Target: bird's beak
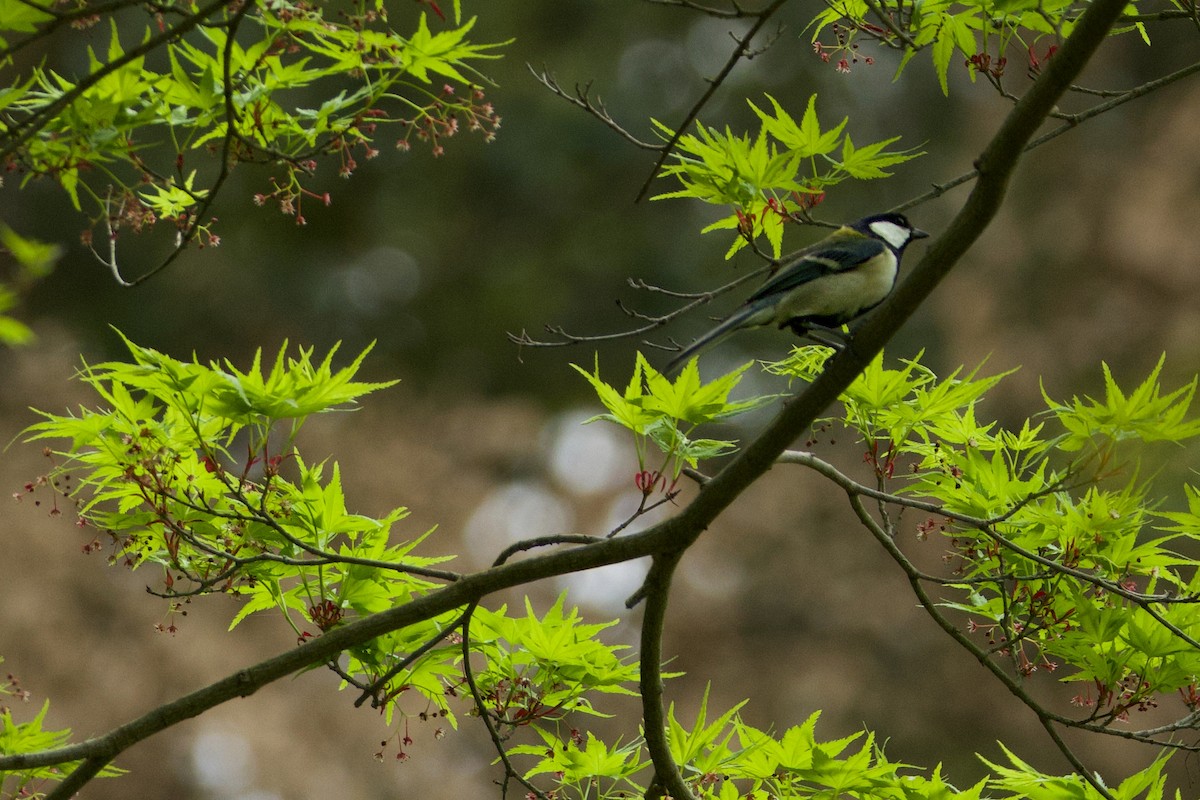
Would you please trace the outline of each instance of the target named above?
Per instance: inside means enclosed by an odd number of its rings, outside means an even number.
[[[911,231],[910,239],[915,239],[928,238],[930,234],[920,229],[913,228]]]

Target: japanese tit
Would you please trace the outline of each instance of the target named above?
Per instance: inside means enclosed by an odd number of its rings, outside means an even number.
[[[737,330],[772,325],[782,328],[789,327],[799,336],[811,335],[813,329],[828,332],[862,315],[882,302],[894,287],[900,259],[907,245],[930,234],[913,227],[902,214],[883,213],[866,217],[836,230],[826,238],[795,254],[730,317],[683,349],[667,367],[668,374],[697,353],[715,344]]]

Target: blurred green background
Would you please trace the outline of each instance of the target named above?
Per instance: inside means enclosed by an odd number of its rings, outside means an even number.
[[[69,380],[78,363],[121,355],[115,326],[136,342],[173,353],[246,362],[258,346],[272,353],[285,339],[323,351],[342,340],[346,356],[375,341],[366,376],[404,381],[354,412],[313,422],[304,443],[308,457],[340,460],[350,501],[367,514],[411,506],[410,535],[439,525],[426,550],[464,553],[459,568],[484,566],[506,542],[543,532],[603,532],[635,505],[632,448],[613,430],[577,424],[599,408],[569,363],[589,364],[598,350],[603,375],[623,383],[641,343],[631,339],[565,348],[516,348],[504,334],[556,324],[583,335],[630,328],[617,303],[661,311],[661,300],[628,288],[630,276],[681,291],[710,289],[757,264],[749,254],[724,262],[724,234],[698,235],[718,210],[678,201],[633,203],[654,159],[537,84],[526,65],[550,70],[566,88],[587,81],[619,122],[651,140],[650,116],[674,126],[704,90],[745,26],[649,3],[498,1],[478,6],[477,41],[516,40],[488,70],[503,126],[493,144],[462,134],[436,160],[419,146],[365,162],[349,183],[328,173],[309,188],[334,193],[331,208],[306,207],[307,226],[250,201],[267,184],[266,173],[239,167],[217,208],[222,246],[191,253],[139,289],[122,290],[77,242],[83,222],[50,184],[0,188],[0,218],[23,234],[65,243],[69,255],[27,298],[21,314],[40,336],[31,347],[0,352],[0,436],[11,441],[35,418],[29,406],[56,410],[90,400]],[[944,758],[951,778],[966,786],[983,774],[974,752],[998,759],[997,738],[1045,770],[1066,770],[1033,717],[921,615],[900,574],[857,526],[841,496],[810,474],[778,468],[728,511],[684,560],[664,648],[685,675],[667,688],[687,715],[712,681],[711,710],[750,697],[749,722],[781,730],[824,708],[818,734],[830,739],[868,727],[881,733],[891,758],[929,766]],[[989,412],[1010,423],[1040,411],[1039,379],[1055,399],[1099,390],[1103,359],[1123,384],[1141,380],[1165,350],[1168,387],[1189,380],[1200,365],[1200,147],[1200,82],[1183,82],[1096,119],[1028,155],[1000,215],[954,273],[889,346],[893,358],[917,353],[938,372],[984,361],[992,372],[1022,367],[988,399]],[[91,736],[293,643],[287,626],[265,616],[225,635],[235,602],[219,597],[193,602],[175,637],[154,632],[166,608],[143,591],[157,576],[111,570],[79,550],[92,537],[25,498],[0,512],[0,653],[38,703],[51,697],[50,724]],[[85,798],[496,797],[489,753],[475,725],[438,739],[429,723],[411,722],[411,761],[376,763],[373,754],[391,733],[374,713],[354,709],[332,675],[314,671],[144,742],[120,761],[133,775],[88,787]],[[700,117],[709,125],[752,126],[745,100],[769,93],[798,115],[813,92],[825,125],[847,116],[856,142],[896,135],[930,154],[898,168],[895,178],[834,191],[817,215],[836,222],[886,209],[966,171],[1009,107],[991,88],[952,67],[950,96],[943,98],[926,55],[893,82],[894,56],[885,50],[844,76],[817,58],[803,29],[810,7],[785,8],[775,46],[739,67]],[[1083,83],[1125,89],[1196,59],[1194,36],[1151,27],[1152,47],[1130,35],[1107,43]],[[618,616],[640,573],[618,568],[535,588],[543,602],[564,589],[596,620]],[[1154,754],[1116,740],[1070,739],[1080,756],[1115,780]],[[776,331],[738,337],[705,357],[707,375],[758,355],[781,356],[792,341]],[[4,452],[0,473],[11,492],[46,469],[41,450],[17,441]],[[936,234],[966,196],[967,186],[910,211],[914,223]],[[738,301],[728,298],[650,338],[687,341]],[[815,446],[819,453],[862,477],[861,452],[829,430]],[[161,252],[127,239],[123,256],[128,275],[147,269]],[[910,521],[905,547],[931,566],[940,560],[942,543],[914,541]],[[1073,692],[1035,675],[1034,692],[1064,704]],[[1200,779],[1177,758],[1184,795],[1195,796]],[[1029,82],[1015,57],[1006,80],[1018,92]],[[637,611],[612,636],[636,642]],[[636,716],[602,724],[635,737]],[[746,440],[765,417],[761,414],[729,435]],[[399,30],[416,8],[392,12]],[[808,242],[799,231],[785,249]]]

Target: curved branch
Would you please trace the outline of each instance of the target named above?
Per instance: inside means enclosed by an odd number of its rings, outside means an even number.
[[[661,665],[663,661],[662,638],[672,576],[682,554],[681,550],[655,557],[641,590],[646,599],[646,607],[642,624],[639,666],[639,691],[642,702],[644,726],[643,734],[655,771],[653,786],[665,791],[673,800],[685,800],[692,796],[671,754],[667,738],[667,721],[664,715]]]
[[[1054,573],[1067,575],[1142,606],[1155,602],[1199,602],[1193,598],[1171,598],[1168,594],[1150,595],[1133,591],[1118,583],[1063,564],[1022,547],[994,530],[995,525],[1008,519],[1025,504],[1048,492],[1035,493],[1003,514],[991,519],[985,519],[948,510],[934,503],[888,493],[858,483],[828,463],[807,452],[786,451],[780,456],[779,463],[792,463],[809,467],[833,481],[849,494],[865,496],[886,503],[938,515],[975,529],[1024,559],[1041,565]],[[1159,620],[1188,645],[1200,650],[1200,644],[1166,620]]]
[[[918,572],[889,536],[879,527],[864,506],[860,497],[851,494],[850,502],[860,520],[883,546],[906,574],[911,588],[923,608],[940,628],[971,654],[1018,699],[1033,711],[1068,761],[1106,800],[1116,800],[1111,794],[1078,760],[1053,729],[1049,723],[1064,720],[1044,709],[1027,693],[1021,685],[990,658],[989,653],[980,648],[955,626],[939,611],[936,603],[925,590]]]
[[[782,455],[780,461],[808,466],[835,483],[845,492],[858,518],[905,574],[924,609],[944,631],[985,666],[1008,690],[1035,713],[1043,726],[1053,723],[1094,733],[1101,733],[1161,747],[1186,750],[1200,750],[1200,746],[1191,746],[1162,740],[1155,737],[1184,730],[1194,730],[1200,722],[1200,712],[1194,712],[1179,720],[1157,728],[1138,731],[1124,731],[1054,713],[1041,706],[1018,682],[991,659],[994,651],[981,648],[946,618],[924,590],[922,583],[963,584],[963,580],[948,581],[921,571],[895,544],[893,532],[884,528],[868,513],[862,501],[863,497],[937,513],[982,529],[987,526],[985,521],[945,512],[930,504],[881,492],[856,482],[829,464],[808,453],[789,451]],[[1039,557],[1033,560],[1052,565],[1053,574],[1065,573],[1132,600],[1175,633],[1178,629],[1158,616],[1148,605],[1163,598],[1130,593],[1122,587]],[[1002,537],[983,531],[1026,558],[1030,555],[1020,548],[1015,548]],[[1084,772],[1076,757],[1067,748],[1062,752],[1077,770]],[[1176,635],[1190,643],[1190,638],[1180,630]],[[994,582],[996,578],[980,578],[977,582]],[[1051,733],[1056,742],[1062,742],[1055,733]],[[1028,630],[1020,638],[1024,638],[1034,631]]]
[[[471,603],[461,616],[462,634],[461,652],[463,673],[473,700],[505,772],[502,797],[506,796],[506,790],[509,780],[514,778],[533,794],[539,800],[548,800],[547,795],[521,775],[512,763],[504,746],[504,739],[497,728],[492,714],[487,710],[469,662],[471,653],[470,642],[470,623],[477,603]]]

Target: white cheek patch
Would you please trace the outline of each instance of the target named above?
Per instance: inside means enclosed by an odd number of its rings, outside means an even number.
[[[877,221],[870,223],[869,227],[874,234],[885,241],[893,248],[898,249],[902,247],[910,240],[912,230],[888,221]]]

